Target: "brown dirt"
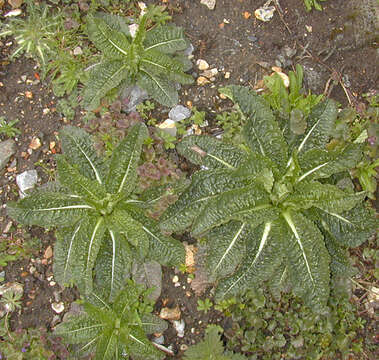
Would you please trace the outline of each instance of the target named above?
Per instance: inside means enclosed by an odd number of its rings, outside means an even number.
[[[165,2],[173,12],[173,21],[184,28],[187,35],[195,47],[194,59],[205,59],[213,67],[218,68],[219,74],[213,83],[203,86],[194,85],[182,89],[182,103],[189,101],[199,108],[212,112],[226,109],[230,104],[217,97],[217,88],[224,85],[235,84],[254,86],[265,75],[271,73],[271,68],[286,45],[297,51],[292,64],[300,63],[306,70],[308,87],[317,93],[323,93],[330,78],[341,79],[353,104],[361,99],[361,95],[376,87],[378,82],[377,59],[377,39],[366,33],[372,24],[362,24],[356,11],[345,5],[347,0],[330,0],[324,3],[324,11],[307,13],[301,0],[279,0],[283,12],[280,17],[277,10],[271,22],[265,23],[255,19],[253,11],[265,1],[247,0],[217,0],[215,11],[210,11],[196,0],[170,0]],[[34,164],[42,159],[49,168],[53,168],[54,162],[49,143],[56,140],[57,131],[64,125],[62,116],[55,109],[57,100],[50,89],[47,81],[38,82],[39,74],[33,61],[22,58],[10,63],[7,59],[11,48],[4,43],[0,45],[0,115],[9,120],[19,119],[17,126],[23,131],[16,139],[18,151],[1,174],[0,183],[2,204],[18,198],[15,176],[25,170],[36,168],[42,183],[46,182],[50,174]],[[24,311],[12,317],[12,327],[43,326],[49,328],[54,316],[51,305],[57,293],[68,309],[69,303],[75,299],[75,292],[50,285],[47,279],[51,273],[51,258],[45,266],[42,262],[45,249],[54,242],[52,233],[44,233],[41,229],[31,228],[31,234],[42,241],[42,249],[33,255],[34,263],[29,260],[16,261],[6,268],[6,281],[17,281],[24,284]],[[180,348],[182,344],[190,345],[202,337],[207,323],[222,321],[220,315],[212,310],[206,314],[197,311],[197,298],[189,288],[185,275],[179,275],[182,286],[175,288],[171,280],[174,274],[172,270],[166,269],[164,273],[163,294],[156,307],[157,312],[166,298],[169,305],[178,304],[186,323],[185,337],[179,340],[172,326],[166,332],[166,344],[172,344],[179,353],[175,358],[180,358]],[[330,96],[347,106],[349,100],[338,82],[331,90]],[[28,154],[29,145],[33,137],[39,137],[42,142],[41,148]],[[3,206],[0,211],[1,231],[9,222]],[[13,233],[2,234],[1,241],[8,241]],[[29,271],[31,264],[37,268],[32,276]],[[363,36],[357,36],[357,29],[361,25]],[[195,65],[192,71],[197,78],[199,72]],[[10,169],[13,160],[17,162],[16,169]],[[247,20],[244,16],[244,11],[252,14]],[[224,79],[225,72],[230,72],[230,79]],[[323,60],[331,49],[335,49],[327,59]],[[32,92],[32,99],[26,96],[26,91]],[[286,72],[293,67],[288,63]],[[146,3],[162,3],[156,0]],[[190,290],[191,296],[185,294]]]

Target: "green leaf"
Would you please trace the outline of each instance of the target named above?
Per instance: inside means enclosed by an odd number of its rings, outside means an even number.
[[[190,346],[184,355],[184,360],[227,360],[230,358],[223,355],[224,351],[224,347],[219,334],[219,327],[210,324],[207,328],[207,333],[204,338],[204,340],[200,342],[195,345]]]
[[[21,223],[28,225],[38,225],[47,227],[58,226],[70,226],[87,213],[91,213],[95,210],[76,195],[70,195],[54,192],[39,190],[40,191],[35,191],[30,195],[18,201],[17,203],[11,202],[7,204],[7,211],[9,216]]]
[[[195,237],[203,233],[213,227],[227,222],[233,219],[238,220],[240,216],[247,212],[251,215],[253,213],[257,213],[258,222],[255,226],[264,221],[264,218],[259,217],[259,211],[266,210],[272,207],[269,195],[265,190],[263,186],[258,183],[254,182],[249,185],[221,193],[220,195],[210,201],[202,210],[195,220],[192,229],[192,233]],[[253,220],[253,216],[251,216],[251,220]]]
[[[138,74],[137,81],[137,85],[144,89],[151,95],[153,99],[166,106],[171,107],[177,104],[179,99],[177,91],[173,83],[167,80],[167,78],[162,75],[157,75],[153,73],[149,72],[149,70],[141,65],[140,70],[142,71]]]
[[[238,188],[247,184],[246,178],[234,176],[231,170],[222,168],[214,170],[195,173],[192,177],[192,184],[181,196],[178,200],[168,208],[162,217],[161,228],[163,231],[172,232],[183,230],[191,225],[194,220],[211,200],[226,191]]]
[[[330,272],[329,267],[330,257],[324,243],[324,239],[321,233],[311,220],[309,220],[300,213],[292,213],[287,211],[282,214],[290,230],[290,236],[285,238],[283,248],[287,255],[288,272],[294,293],[303,298],[308,305],[313,307],[317,311],[324,311],[329,295],[329,276]]]
[[[221,278],[229,275],[234,272],[246,253],[246,237],[249,231],[249,227],[246,223],[242,223],[237,221],[230,221],[229,223],[215,228],[206,234],[207,250],[207,269],[212,278]]]
[[[123,207],[135,220],[140,222],[144,231],[148,235],[150,243],[148,255],[151,259],[167,266],[175,266],[184,263],[185,253],[183,245],[177,240],[171,237],[163,235],[160,230],[158,222],[145,216],[142,210],[132,205],[129,204]]]
[[[321,221],[322,226],[329,232],[330,232],[340,245],[344,246],[353,247],[359,246],[367,240],[374,232],[378,225],[378,221],[375,217],[374,211],[370,209],[363,202],[349,211],[338,214],[334,212],[328,212],[324,210],[318,210],[317,213]]]
[[[145,314],[141,317],[141,321],[142,327],[143,329],[146,334],[161,333],[162,333],[168,328],[168,324],[157,316],[153,314]]]
[[[108,227],[125,236],[129,243],[135,247],[145,247],[145,244],[148,243],[148,237],[143,228],[143,224],[136,220],[125,210],[115,209],[108,219],[109,224]]]
[[[104,188],[98,181],[90,179],[82,175],[77,168],[73,166],[62,155],[56,157],[57,161],[58,175],[60,183],[69,189],[75,194],[82,196],[89,199],[95,200],[99,200],[105,197],[106,193]]]
[[[307,152],[307,151],[315,148],[324,149],[330,138],[336,122],[338,111],[335,102],[329,99],[325,101],[320,103],[313,108],[309,116],[308,123],[308,130],[304,136],[298,148],[298,152]]]
[[[163,53],[168,54],[172,54],[178,51],[185,50],[187,47],[187,43],[184,37],[183,29],[179,27],[173,26],[157,26],[147,32],[145,37],[144,46],[146,51],[153,50],[157,50]]]
[[[189,84],[193,83],[193,77],[183,72],[184,67],[182,63],[176,60],[171,56],[166,55],[157,51],[151,50],[146,52],[145,52],[141,60],[141,64],[143,64],[145,71],[149,73],[158,75],[163,74],[173,81],[176,81],[183,84]]]
[[[112,302],[122,289],[124,288],[126,280],[130,274],[131,266],[133,259],[132,252],[122,238],[122,236],[108,229],[109,235],[106,236],[100,249],[99,254],[96,260],[95,273],[96,284],[106,291],[110,302]]]
[[[61,230],[56,232],[56,237],[57,239],[54,246],[54,263],[53,265],[54,277],[58,283],[62,286],[76,280],[80,280],[83,274],[80,268],[79,274],[74,270],[79,266],[78,255],[78,248],[86,235],[83,236],[83,221],[79,221],[73,228]]]
[[[210,169],[223,168],[233,169],[239,166],[247,158],[247,154],[242,150],[230,144],[224,143],[213,137],[207,136],[186,136],[177,146],[177,150],[181,155],[185,156],[188,160],[197,165],[203,166]]]
[[[127,56],[129,51],[130,43],[127,36],[122,32],[117,30],[106,22],[105,19],[98,16],[88,15],[87,18],[87,24],[88,34],[90,39],[100,51],[101,51],[108,57],[116,57],[121,58]]]
[[[312,181],[310,182],[302,182],[297,185],[294,193],[288,196],[284,205],[299,209],[307,209],[311,207],[316,207],[328,212],[339,213],[352,209],[365,198],[366,194],[365,192],[355,193],[351,194],[343,191],[334,185],[328,184],[323,184],[316,181]]]
[[[127,347],[129,353],[133,354],[133,359],[140,360],[157,360],[164,359],[165,357],[164,353],[157,350],[147,338],[142,330],[138,328],[134,328],[128,336],[129,340]]]
[[[282,222],[278,220],[266,222],[250,233],[248,241],[249,245],[249,250],[246,257],[243,261],[241,266],[235,274],[219,282],[216,292],[216,298],[220,299],[240,293],[251,287],[259,287],[262,282],[271,278],[282,262],[283,256],[283,251],[281,242],[277,241],[278,237],[283,238],[284,231]]]
[[[327,178],[334,174],[346,171],[356,167],[361,160],[363,155],[362,148],[363,150],[362,144],[348,144],[344,149],[334,152],[330,152],[320,149],[312,149],[300,155],[298,159],[301,168],[304,173],[299,177],[298,182],[302,181],[305,179],[308,181],[321,178]]]
[[[349,278],[355,274],[356,272],[353,267],[349,257],[349,252],[348,254],[347,248],[343,247],[336,241],[331,233],[324,231],[323,233],[325,237],[325,244],[328,251],[331,257],[330,269],[333,275],[335,275],[346,278]]]
[[[88,225],[88,236],[89,234],[86,250],[85,266],[83,275],[85,280],[85,290],[86,294],[92,292],[93,286],[93,278],[92,274],[95,263],[97,257],[104,237],[104,233],[106,229],[102,216],[97,218],[91,218]]]
[[[288,147],[281,132],[278,124],[270,108],[265,102],[263,98],[259,96],[254,92],[245,87],[235,86],[234,85],[227,88],[231,91],[233,102],[238,105],[240,109],[247,119],[247,121],[243,131],[247,142],[252,150],[265,156],[276,162],[279,168],[283,170],[286,166],[288,157]]]
[[[97,338],[98,334],[103,330],[104,325],[95,321],[91,319],[86,315],[79,315],[71,316],[68,320],[58,324],[54,331],[54,335],[62,337],[69,343],[74,344],[78,344],[90,341],[93,339]]]
[[[99,107],[101,99],[110,91],[118,86],[121,82],[129,77],[128,67],[124,60],[116,59],[108,60],[96,65],[91,71],[87,82],[83,92],[83,106],[88,110],[93,110]]]
[[[103,184],[104,174],[104,166],[103,162],[96,154],[91,137],[86,131],[77,127],[69,126],[65,126],[59,133],[61,140],[61,147],[67,161],[69,161],[72,166],[76,166],[78,171],[84,176],[96,181],[100,184]]]
[[[113,152],[110,164],[109,173],[107,179],[106,186],[108,193],[122,193],[125,195],[129,195],[135,188],[135,183],[137,179],[137,173],[136,169],[139,161],[143,142],[148,135],[147,128],[142,122],[133,126],[126,137],[117,147]]]
[[[102,332],[101,336],[98,341],[97,345],[96,350],[95,360],[114,360],[118,358],[118,336],[117,334],[118,330],[113,328],[107,328]]]

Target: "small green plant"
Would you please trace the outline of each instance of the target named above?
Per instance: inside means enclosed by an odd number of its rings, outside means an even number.
[[[358,310],[351,304],[346,296],[339,296],[333,290],[328,303],[330,311],[325,315],[314,314],[311,309],[304,305],[301,299],[285,293],[281,298],[276,298],[266,289],[249,290],[243,295],[238,297],[235,303],[229,306],[225,315],[230,317],[233,321],[233,325],[224,333],[227,348],[231,350],[238,350],[251,358],[258,358],[263,360],[288,359],[340,359],[358,358],[362,351],[364,335],[362,331],[366,321],[358,316]]]
[[[322,9],[322,7],[320,3],[318,2],[323,2],[327,0],[304,0],[304,3],[306,7],[307,11],[311,11],[313,7],[314,8],[317,10],[321,11]]]
[[[157,222],[145,216],[144,212],[150,202],[141,200],[134,194],[137,178],[137,168],[143,142],[147,135],[147,127],[141,123],[133,126],[126,137],[115,149],[110,159],[106,160],[97,156],[90,136],[84,130],[67,126],[60,133],[64,155],[57,156],[58,182],[50,184],[34,192],[17,203],[8,203],[8,214],[21,223],[48,227],[59,227],[56,233],[57,239],[54,249],[54,268],[55,278],[62,285],[74,282],[88,294],[93,289],[93,272],[96,272],[96,284],[108,290],[110,300],[114,298],[121,289],[133,261],[150,256],[155,260],[165,265],[176,265],[182,263],[184,258],[184,249],[179,241],[161,234]]]
[[[21,133],[21,131],[17,128],[15,126],[19,121],[18,119],[12,120],[8,122],[6,120],[3,116],[0,116],[0,135],[3,134],[7,137],[12,138]]]
[[[98,107],[101,99],[111,91],[115,91],[127,85],[136,84],[147,91],[155,100],[164,105],[171,106],[178,102],[178,96],[175,83],[189,84],[193,82],[192,77],[183,72],[188,69],[188,61],[184,56],[174,55],[187,47],[187,42],[184,37],[182,28],[172,26],[157,26],[147,31],[147,24],[151,15],[149,11],[139,18],[138,30],[133,38],[123,17],[108,14],[100,13],[87,16],[87,26],[89,38],[103,54],[102,61],[92,66],[83,96],[83,103],[86,108],[92,110]]]
[[[247,88],[231,85],[227,89],[230,98],[236,103],[247,120],[243,132],[246,145],[239,147],[221,142],[209,136],[187,136],[177,145],[178,152],[192,162],[206,169],[192,175],[192,183],[173,205],[168,208],[161,221],[161,229],[166,232],[182,231],[190,227],[193,236],[206,238],[208,250],[207,265],[211,279],[219,279],[216,292],[216,300],[231,296],[250,287],[256,287],[268,280],[271,287],[278,289],[288,286],[316,311],[325,311],[329,293],[330,274],[349,274],[349,262],[346,248],[361,245],[375,229],[376,221],[372,213],[363,201],[366,196],[366,192],[357,192],[338,181],[345,177],[345,183],[351,183],[347,171],[357,165],[362,159],[362,148],[360,144],[350,143],[342,148],[330,152],[326,148],[337,117],[337,109],[334,101],[328,100],[315,106],[308,118],[307,131],[287,142],[271,109],[263,98]]]
[[[4,322],[5,330],[9,337],[12,338],[12,337],[9,331],[9,315],[13,312],[18,309],[21,309],[21,303],[20,299],[22,298],[22,293],[11,290],[7,290],[2,296],[0,300],[0,304],[3,308],[5,312]]]
[[[296,66],[296,71],[290,71],[288,75],[289,79],[289,89],[286,88],[282,79],[278,74],[264,78],[265,84],[269,91],[264,96],[266,100],[270,105],[273,111],[278,113],[279,117],[284,119],[285,123],[289,120],[289,130],[297,135],[301,135],[305,130],[306,120],[312,109],[315,106],[322,100],[323,95],[314,95],[310,93],[306,94],[303,88],[303,69],[298,63]]]
[[[240,354],[236,354],[230,351],[225,351],[223,344],[220,338],[220,333],[223,333],[223,329],[219,326],[213,325],[208,325],[206,330],[206,334],[204,340],[195,345],[189,347],[187,351],[185,352],[184,357],[185,360],[246,360],[246,357]]]
[[[213,305],[212,301],[208,298],[207,298],[204,300],[198,299],[197,304],[198,302],[197,310],[200,311],[204,311],[205,314],[211,309]]]
[[[12,36],[16,39],[17,47],[10,56],[14,58],[25,52],[29,56],[40,59],[42,65],[46,65],[50,57],[54,52],[56,43],[54,39],[56,34],[62,30],[63,23],[61,11],[53,15],[49,10],[49,6],[45,2],[37,3],[32,0],[26,0],[27,6],[27,11],[28,15],[26,19],[12,18],[9,22],[4,24],[0,32],[0,37]]]
[[[130,280],[124,289],[117,297],[113,303],[109,304],[96,295],[91,297],[93,301],[83,303],[85,314],[73,316],[66,321],[58,325],[55,331],[56,335],[63,337],[68,344],[80,344],[78,352],[79,357],[83,354],[95,352],[95,359],[115,359],[124,358],[129,356],[134,359],[149,360],[163,359],[166,355],[156,349],[145,334],[162,333],[167,327],[167,323],[152,314],[152,304],[146,297],[146,292]]]
[[[241,140],[241,132],[243,124],[243,118],[240,113],[235,111],[233,112],[224,112],[216,116],[217,123],[223,130],[222,139],[227,142],[229,141],[234,143],[239,144]]]

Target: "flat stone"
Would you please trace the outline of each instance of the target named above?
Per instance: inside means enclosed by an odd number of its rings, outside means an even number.
[[[122,98],[122,109],[127,112],[135,111],[136,110],[136,106],[145,100],[148,99],[148,94],[147,92],[136,85],[128,87],[123,91],[121,98]]]
[[[38,180],[38,176],[37,172],[34,168],[33,170],[28,170],[16,176],[16,182],[19,188],[20,192],[19,191],[21,199],[22,198],[26,196],[25,190],[26,191],[33,188],[37,182]]]
[[[158,128],[174,137],[176,136],[177,130],[175,121],[174,121],[170,119],[166,119],[164,122],[158,125]]]
[[[190,117],[191,115],[191,110],[186,107],[182,105],[177,105],[169,111],[169,119],[170,119],[176,122],[181,121]]]
[[[11,156],[15,154],[16,150],[16,144],[14,140],[10,139],[0,142],[0,170],[4,168],[8,162]]]
[[[208,7],[209,10],[214,10],[214,9],[216,5],[216,0],[201,0],[200,3]]]
[[[204,71],[202,70],[207,70],[209,68],[209,64],[204,60],[202,59],[198,59],[196,63],[197,66],[199,70]]]
[[[174,307],[176,308],[170,308],[166,307],[162,308],[160,313],[159,317],[165,320],[179,320],[181,316],[181,312],[179,306]]]

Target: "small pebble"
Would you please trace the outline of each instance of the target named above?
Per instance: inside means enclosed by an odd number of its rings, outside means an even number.
[[[174,283],[177,283],[179,280],[179,278],[176,274],[172,279],[173,284]]]
[[[179,321],[174,321],[173,324],[174,327],[177,332],[177,336],[181,338],[185,336],[184,335],[185,323],[183,319]]]
[[[180,350],[182,351],[186,351],[188,348],[189,347],[185,344],[183,344],[180,346]]]
[[[209,64],[204,60],[202,59],[198,59],[196,63],[197,66],[199,70],[203,71],[208,69],[209,68]]]
[[[197,81],[197,85],[202,86],[206,84],[210,83],[210,79],[209,81],[206,77],[201,76],[199,77],[198,77]]]
[[[63,302],[60,302],[58,303],[55,302],[51,304],[51,306],[54,312],[57,312],[55,313],[59,314],[63,312],[65,308]]]

